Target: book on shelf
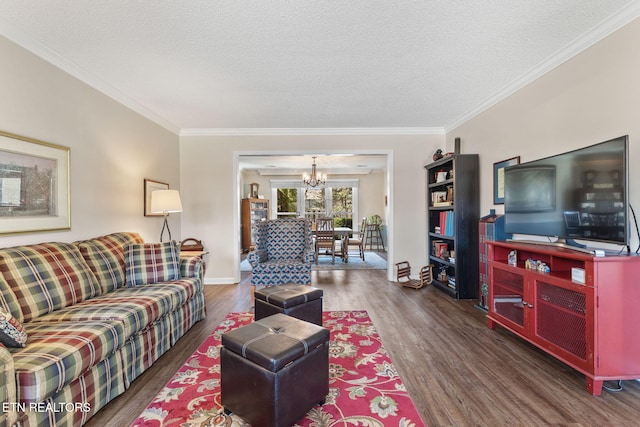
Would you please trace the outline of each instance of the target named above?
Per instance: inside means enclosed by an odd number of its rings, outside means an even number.
[[[439,221],[441,234],[445,236],[454,236],[454,211],[442,211],[439,215]]]

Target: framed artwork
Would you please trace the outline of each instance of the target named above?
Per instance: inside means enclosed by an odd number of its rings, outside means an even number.
[[[169,190],[169,184],[148,179],[144,179],[144,216],[163,216],[163,213],[151,213],[151,192],[158,190]]]
[[[70,168],[69,161],[70,148],[5,132],[0,132],[0,234],[10,234],[62,230],[70,229]]]
[[[520,163],[520,155],[512,158],[498,162],[494,163],[493,170],[494,204],[504,204],[504,170],[506,167],[516,165]]]

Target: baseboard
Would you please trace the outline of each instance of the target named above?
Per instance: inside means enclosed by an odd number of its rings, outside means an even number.
[[[204,285],[222,285],[235,284],[239,283],[232,277],[228,277],[230,278],[204,278]]]

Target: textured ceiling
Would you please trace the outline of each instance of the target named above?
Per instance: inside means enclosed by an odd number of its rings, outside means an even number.
[[[175,132],[264,131],[270,129],[322,129],[403,128],[437,132],[452,127],[491,104],[639,15],[638,0],[545,0],[317,1],[290,1],[192,0],[156,1],[4,0],[0,1],[0,33],[36,53],[79,78]]]

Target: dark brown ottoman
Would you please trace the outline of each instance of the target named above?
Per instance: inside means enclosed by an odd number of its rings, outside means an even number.
[[[306,285],[289,283],[281,285],[263,288],[255,291],[255,320],[259,320],[277,313],[282,313],[309,322],[322,326],[322,304],[323,290]]]
[[[329,341],[329,329],[282,314],[277,314],[231,331],[222,335],[221,364],[221,402],[226,412],[232,412],[242,418],[252,426],[288,427],[294,424],[318,403],[323,404],[329,389],[329,361],[328,357]]]

